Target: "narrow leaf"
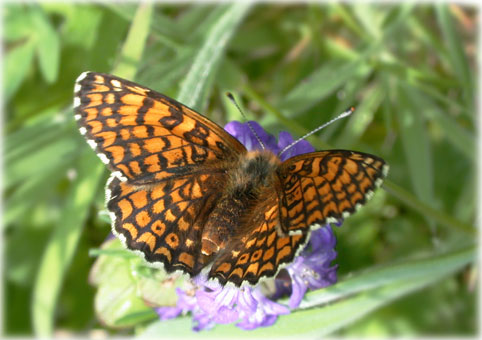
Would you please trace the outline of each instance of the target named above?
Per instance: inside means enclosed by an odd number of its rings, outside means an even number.
[[[431,147],[428,139],[428,135],[423,117],[419,112],[419,108],[424,106],[417,101],[418,96],[412,88],[400,83],[399,90],[399,96],[398,104],[399,108],[396,112],[399,123],[400,133],[412,185],[414,192],[420,200],[434,207],[433,167]]]
[[[367,64],[364,58],[359,58],[354,61],[347,63],[338,61],[326,63],[322,66],[313,72],[303,81],[291,91],[287,95],[285,99],[278,105],[283,111],[285,116],[293,117],[312,107],[325,98],[333,93],[348,80],[354,78],[362,77],[369,73],[370,69]]]
[[[5,97],[7,100],[13,96],[25,79],[30,70],[30,66],[33,60],[35,44],[30,38],[6,53],[5,60],[5,76],[4,83]]]
[[[449,11],[448,4],[440,4],[436,7],[436,11],[439,23],[441,29],[446,43],[449,56],[455,73],[464,89],[464,96],[466,100],[466,104],[468,108],[472,108],[474,105],[474,87],[473,72],[470,68],[465,53],[459,33],[457,33],[452,17]]]
[[[64,206],[61,217],[47,245],[40,264],[36,279],[33,293],[32,310],[33,327],[36,336],[47,337],[52,336],[55,309],[62,285],[63,279],[75,252],[88,211],[95,194],[104,170],[104,166],[90,150],[86,151],[79,160],[78,176],[72,185]]]
[[[32,21],[36,34],[36,49],[41,73],[43,77],[48,83],[52,83],[57,80],[58,72],[60,65],[60,40],[58,34],[51,25],[48,18],[40,7],[33,7],[31,13]]]
[[[194,108],[199,108],[203,106],[202,100],[204,95],[203,92],[207,91],[207,84],[211,82],[209,75],[214,72],[228,43],[236,28],[248,11],[251,5],[248,2],[236,2],[231,5],[226,7],[226,11],[217,21],[213,23],[204,42],[195,58],[191,67],[187,75],[182,84],[180,92],[178,96],[178,100],[188,106]]]
[[[117,64],[112,73],[116,74],[128,79],[133,79],[136,75],[139,62],[141,59],[147,37],[149,33],[150,23],[152,15],[152,5],[150,4],[144,3],[139,5],[131,26],[126,40],[123,45],[121,52],[121,56]]]

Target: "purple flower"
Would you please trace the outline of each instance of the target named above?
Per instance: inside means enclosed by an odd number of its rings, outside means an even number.
[[[289,302],[290,309],[298,307],[307,289],[316,290],[334,284],[337,280],[336,270],[338,265],[330,266],[330,263],[336,258],[337,254],[334,248],[336,244],[336,239],[330,226],[328,225],[312,232],[310,239],[309,246],[305,248],[299,256],[286,268],[292,280],[292,290]]]
[[[178,301],[176,306],[155,309],[161,320],[169,319],[191,312],[194,323],[193,329],[197,331],[211,328],[217,324],[235,323],[240,329],[248,330],[272,325],[277,319],[278,315],[287,314],[294,308],[298,307],[304,295],[308,289],[318,289],[333,284],[337,281],[336,266],[329,265],[337,256],[334,249],[336,241],[330,224],[311,232],[310,240],[305,248],[293,262],[280,271],[274,280],[276,289],[272,292],[268,293],[262,290],[260,284],[254,287],[246,286],[239,288],[231,286],[221,286],[217,281],[209,280],[204,272],[192,279],[185,289],[177,289]],[[277,154],[293,142],[292,136],[286,132],[280,132],[278,142],[274,136],[268,134],[257,122],[251,121],[250,124],[266,148]],[[225,125],[225,130],[235,137],[249,150],[262,149],[262,146],[247,124],[234,121]],[[315,151],[309,142],[302,140],[290,148],[279,157],[284,160],[300,154]],[[273,301],[284,295],[289,295],[289,307]]]
[[[259,287],[244,287],[240,288],[229,286],[223,287],[216,281],[208,281],[206,275],[199,274],[194,280],[191,287],[185,290],[177,289],[177,293],[179,298],[176,306],[172,307],[162,307],[155,309],[161,320],[176,317],[182,313],[191,312],[195,324],[193,328],[196,331],[212,328],[216,324],[223,324],[232,323],[238,321],[237,326],[246,330],[253,329],[262,326],[270,326],[276,321],[278,314],[289,314],[289,309],[285,306],[272,301],[263,295]]]

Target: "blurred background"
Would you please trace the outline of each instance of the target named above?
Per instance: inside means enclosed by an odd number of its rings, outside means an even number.
[[[345,296],[346,312],[317,333],[338,336],[469,336],[477,333],[476,205],[476,61],[479,14],[477,7],[458,4],[307,4],[301,5],[259,4],[252,6],[239,3],[213,4],[117,4],[3,3],[4,82],[3,291],[3,335],[77,335],[102,337],[111,334],[138,334],[159,321],[139,294],[137,277],[128,270],[123,278],[131,284],[120,287],[106,269],[91,270],[111,229],[104,208],[104,185],[109,173],[78,132],[72,113],[73,85],[78,75],[86,70],[114,73],[177,99],[222,125],[231,120],[244,120],[224,95],[228,90],[234,93],[249,119],[256,120],[275,136],[284,129],[298,138],[353,105],[358,110],[349,118],[335,123],[309,139],[316,149],[343,148],[381,155],[391,166],[387,181],[365,208],[336,229],[339,282],[353,282]],[[107,310],[101,306],[131,301],[129,311]],[[375,289],[381,294],[369,308],[360,301]],[[187,317],[176,324],[189,335],[191,322]],[[291,315],[280,318],[272,331],[281,323],[289,324]],[[387,268],[398,269],[386,283]]]

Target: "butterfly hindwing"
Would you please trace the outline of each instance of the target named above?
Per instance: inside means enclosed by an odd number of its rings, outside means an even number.
[[[316,224],[322,226],[328,223],[340,222],[366,202],[373,193],[376,187],[380,185],[388,170],[388,165],[379,157],[365,153],[343,150],[329,150],[304,154],[294,157],[283,162],[280,171],[280,178],[282,189],[280,193],[280,222],[282,231],[289,234],[306,231],[309,227]]]
[[[240,153],[247,152],[243,145],[213,122],[178,102],[161,94],[132,82],[110,75],[91,72],[85,72],[76,81],[74,103],[75,115],[82,133],[103,161],[118,178],[139,183],[148,183],[198,172],[200,166],[215,163],[221,160],[228,160]]]
[[[111,176],[108,184],[107,207],[111,213],[113,222],[113,231],[119,235],[129,249],[141,251],[147,261],[153,263],[162,263],[168,272],[179,270],[194,275],[201,269],[200,259],[201,243],[201,236],[207,215],[217,200],[220,189],[218,183],[223,183],[224,178],[207,174],[199,174],[177,179],[163,181],[155,185],[147,187],[140,187],[121,181],[116,176]]]

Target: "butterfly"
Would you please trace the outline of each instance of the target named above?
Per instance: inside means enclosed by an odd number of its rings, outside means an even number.
[[[388,171],[388,165],[379,157],[365,153],[345,150],[328,150],[303,154],[282,161],[269,150],[248,151],[240,142],[211,120],[169,97],[130,81],[108,74],[85,72],[78,77],[75,84],[74,109],[80,132],[112,173],[106,185],[106,204],[112,220],[112,232],[131,250],[141,255],[145,260],[170,272],[180,271],[194,276],[205,270],[210,278],[217,279],[220,284],[255,285],[263,278],[275,276],[279,270],[291,262],[308,241],[311,230],[342,220],[362,206],[382,182]]]

